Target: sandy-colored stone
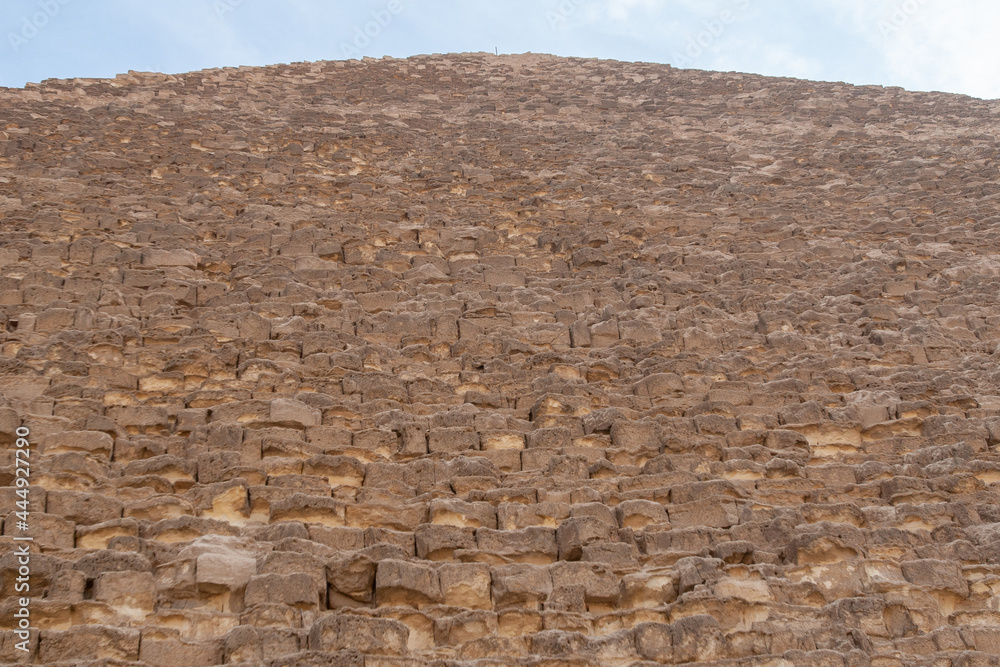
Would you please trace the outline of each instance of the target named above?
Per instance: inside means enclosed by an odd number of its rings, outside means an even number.
[[[951,95],[575,58],[481,53],[338,61],[59,81],[0,91],[0,409],[3,617],[0,652],[26,664],[346,666],[671,664],[892,666],[987,665],[999,654],[1000,396],[996,386],[1000,287],[995,102]],[[14,620],[23,546],[30,544],[32,625],[21,657]]]

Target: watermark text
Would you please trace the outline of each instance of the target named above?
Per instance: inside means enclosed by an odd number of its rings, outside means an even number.
[[[370,13],[371,19],[363,24],[354,26],[353,40],[349,43],[345,41],[340,43],[341,53],[345,59],[359,58],[363,55],[363,51],[376,39],[380,36],[383,32],[403,10],[402,0],[389,0],[383,9],[375,10]]]
[[[14,514],[16,522],[16,533],[13,539],[19,543],[14,550],[18,566],[17,575],[14,582],[14,590],[18,595],[14,611],[15,627],[14,631],[19,641],[15,643],[15,650],[29,652],[29,644],[31,624],[30,619],[30,556],[29,543],[34,539],[27,535],[29,528],[30,470],[30,444],[28,437],[30,433],[27,427],[22,426],[16,429],[15,469],[16,507]]]
[[[62,7],[68,4],[72,0],[36,0],[39,11],[33,12],[30,16],[26,15],[22,17],[19,31],[9,31],[7,37],[13,51],[17,53],[44,29],[54,17],[60,13]]]

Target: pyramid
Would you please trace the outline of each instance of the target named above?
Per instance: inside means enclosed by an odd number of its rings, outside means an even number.
[[[758,667],[968,667],[1000,664],[1000,190],[997,139],[1000,103],[962,96],[544,55],[449,54],[49,81],[0,92],[0,519],[0,663],[74,666],[461,667],[694,664]]]

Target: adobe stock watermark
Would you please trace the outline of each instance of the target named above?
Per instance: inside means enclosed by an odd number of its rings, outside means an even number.
[[[60,12],[63,6],[67,5],[72,0],[37,0],[36,4],[40,9],[29,15],[22,16],[19,32],[9,31],[7,37],[13,51],[17,53],[41,32]]]
[[[703,22],[703,30],[689,36],[683,54],[675,52],[672,57],[674,65],[683,68],[689,68],[693,66],[698,58],[708,49],[725,33],[728,26],[738,21],[741,13],[747,11],[752,6],[752,0],[731,0],[732,8],[723,10],[714,18]]]
[[[225,19],[226,15],[234,11],[243,4],[244,0],[214,0],[213,6],[216,13],[220,19]]]
[[[389,0],[383,9],[370,12],[371,20],[361,25],[355,25],[352,43],[341,42],[340,47],[344,59],[359,58],[363,55],[363,51],[388,28],[394,20],[403,10],[402,0]]]
[[[547,10],[545,16],[551,30],[556,30],[562,28],[568,23],[569,17],[573,15],[587,0],[561,0],[555,10]]]
[[[34,538],[26,534],[29,530],[30,465],[30,431],[26,426],[17,427],[14,453],[16,494],[18,499],[15,503],[17,509],[14,513],[17,532],[13,539],[17,544],[13,552],[17,559],[18,568],[13,591],[21,595],[15,598],[16,608],[13,614],[15,627],[14,632],[19,641],[15,643],[15,650],[29,652],[29,646],[31,626],[30,592],[31,576],[31,555],[29,543]]]
[[[907,0],[894,6],[888,19],[883,19],[879,21],[878,26],[883,38],[887,39],[894,33],[907,24],[929,0]]]

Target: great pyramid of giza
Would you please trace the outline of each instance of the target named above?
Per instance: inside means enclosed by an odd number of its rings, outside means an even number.
[[[759,667],[972,667],[1000,664],[1000,244],[999,103],[946,94],[539,55],[452,54],[65,80],[0,90],[0,437],[3,443],[0,662],[68,666],[465,667],[693,664]]]

